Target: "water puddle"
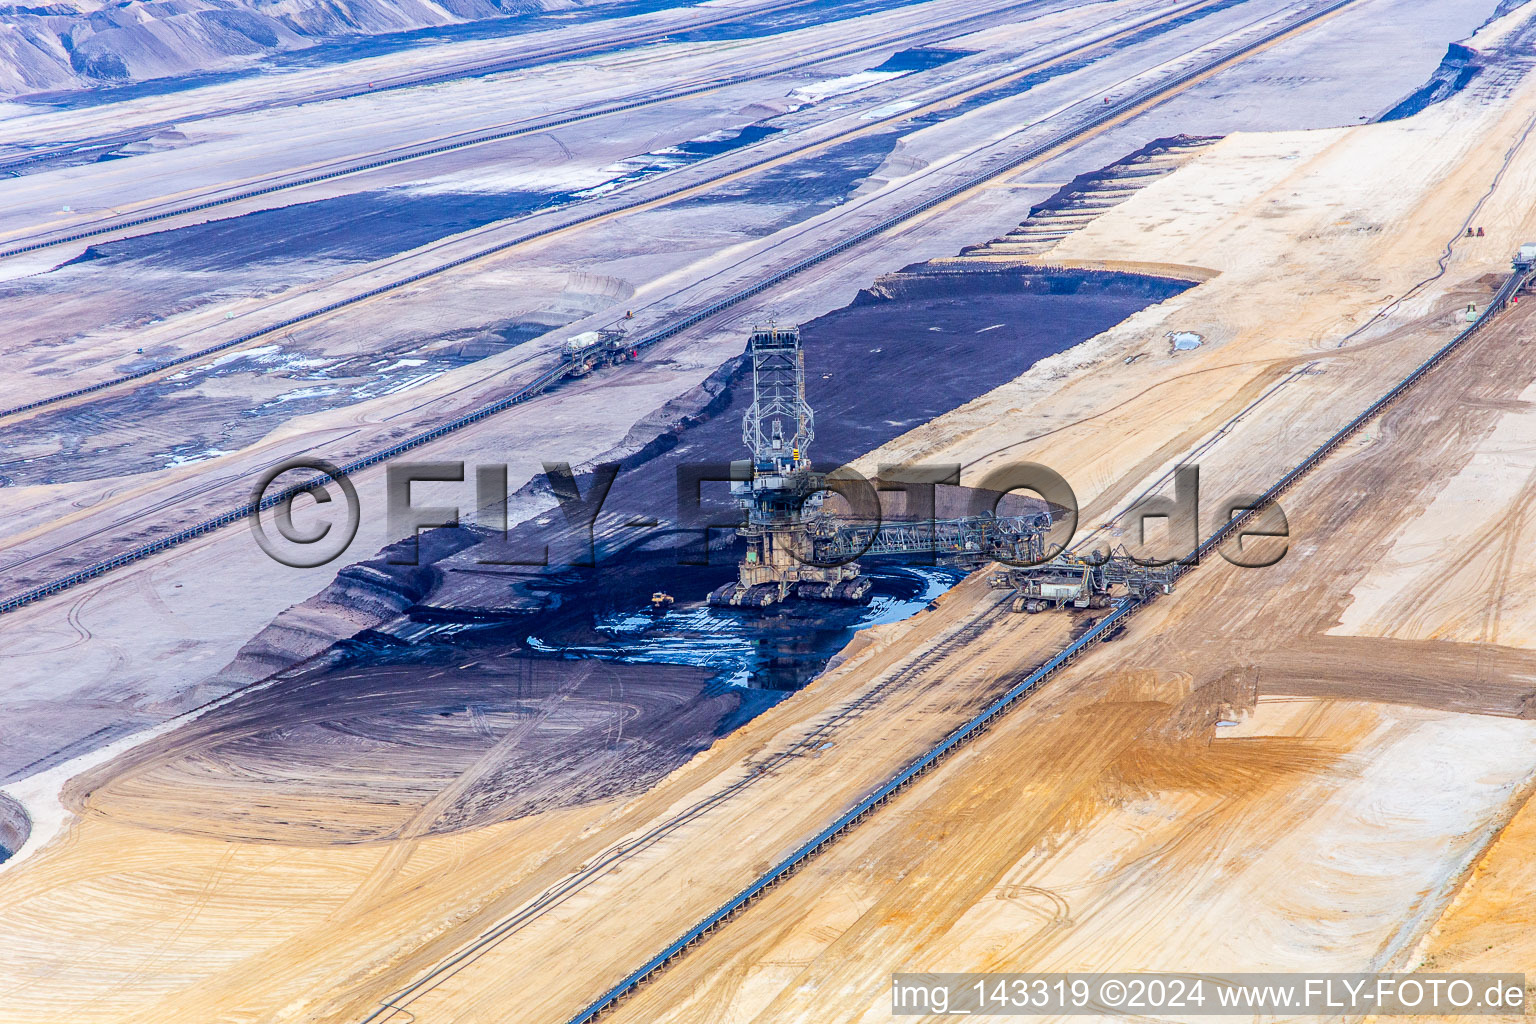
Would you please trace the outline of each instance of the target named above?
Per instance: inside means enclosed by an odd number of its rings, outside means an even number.
[[[606,642],[593,644],[569,644],[541,639],[536,630],[525,639],[529,650],[537,654],[572,659],[592,658],[614,662],[688,665],[711,670],[717,684],[785,691],[795,690],[816,675],[832,655],[843,648],[857,631],[875,625],[900,621],[918,612],[964,577],[960,570],[936,566],[909,567],[889,566],[870,569],[866,574],[875,584],[874,596],[867,604],[843,609],[805,602],[773,616],[694,604],[659,613],[643,611],[611,611],[595,616],[592,629]]]

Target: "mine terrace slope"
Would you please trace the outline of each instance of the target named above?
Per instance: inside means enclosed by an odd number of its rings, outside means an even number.
[[[1472,872],[1493,834],[1519,809],[1536,757],[1527,704],[1532,623],[1517,581],[1531,570],[1515,537],[1525,508],[1525,394],[1536,371],[1515,341],[1528,327],[1524,302],[1290,497],[1293,552],[1270,571],[1210,566],[1025,706],[618,1010],[635,1020],[883,1019],[888,972],[897,968],[1140,967],[1209,969],[1212,962],[1350,970],[1466,959],[1507,902],[1527,829],[1523,812]],[[921,616],[870,631],[812,686],[733,731],[644,793],[558,807],[444,835],[429,828],[462,789],[396,778],[401,801],[420,808],[392,840],[317,842],[314,822],[367,816],[357,803],[290,807],[291,831],[222,836],[177,815],[192,784],[201,803],[258,801],[266,751],[238,744],[201,762],[192,725],[126,741],[130,756],[114,764],[109,751],[8,788],[35,816],[35,841],[3,869],[0,897],[18,976],[6,980],[7,1012],[17,1020],[208,1020],[238,1010],[253,1019],[504,1019],[563,1021],[1081,629],[1071,616],[1016,616],[976,578]],[[1536,98],[1518,43],[1530,12],[1517,9],[1471,42],[1504,63],[1462,93],[1407,120],[1351,129],[1237,134],[1207,147],[1038,257],[1061,267],[1183,268],[1199,284],[870,454],[869,463],[907,457],[964,462],[972,478],[1006,457],[1047,462],[1073,480],[1093,528],[1193,451],[1212,495],[1260,489],[1455,333],[1467,303],[1485,302],[1516,244],[1535,236],[1536,153],[1526,142]],[[16,617],[27,637],[5,651],[39,700],[64,648],[81,679],[131,674],[157,697],[137,711],[145,725],[221,686],[203,683],[262,622],[328,583],[330,573],[302,576],[275,592],[229,541],[216,537]],[[620,435],[670,389],[704,377],[740,344],[736,325],[667,351],[671,367],[584,381],[530,415],[511,414],[455,455],[504,452],[504,431],[593,460],[614,447],[613,436],[572,437],[584,411],[602,403]],[[1011,228],[1023,215],[996,190],[893,242],[903,257],[947,255]],[[830,266],[826,279],[786,297],[797,317],[871,272],[870,258]],[[196,622],[205,640],[181,651],[141,622],[146,600],[168,621]],[[89,506],[123,483],[52,487]],[[509,750],[460,771],[468,787]],[[1096,167],[1137,148],[1122,135]],[[358,541],[365,555],[387,540],[377,529]],[[1468,509],[1469,480],[1493,500]],[[558,691],[535,714],[563,717]],[[1199,335],[1198,347],[1175,348],[1172,332]],[[1530,955],[1508,932],[1506,959]],[[1474,215],[1487,236],[1461,238]],[[958,261],[1002,261],[980,249]],[[1398,601],[1406,587],[1433,600]]]

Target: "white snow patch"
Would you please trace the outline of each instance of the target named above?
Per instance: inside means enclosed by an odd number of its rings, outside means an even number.
[[[339,393],[341,389],[337,386],[311,386],[313,387],[302,388],[277,396],[266,404],[279,404],[302,399],[327,396]]]
[[[886,104],[866,112],[860,116],[862,120],[875,120],[896,115],[919,106],[919,101],[913,100],[901,100],[892,103]]]
[[[788,95],[793,99],[803,100],[808,103],[817,103],[831,97],[855,92],[909,73],[901,71],[864,71],[797,88]]]
[[[167,459],[164,468],[174,468],[199,462],[225,455],[232,454],[232,451],[215,448],[209,448],[200,452],[182,455],[173,455],[169,452],[163,453],[156,453],[154,457]]]
[[[212,369],[240,359],[255,358],[275,353],[279,350],[279,345],[273,344],[243,351],[223,354],[206,364],[201,364],[196,368],[201,370]]]

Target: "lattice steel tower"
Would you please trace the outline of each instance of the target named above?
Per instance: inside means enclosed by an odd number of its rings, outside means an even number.
[[[743,419],[743,442],[752,453],[755,471],[785,474],[809,465],[808,448],[814,437],[814,414],[805,397],[804,360],[798,328],[769,326],[753,330],[749,344],[753,375],[753,401]]]
[[[753,401],[744,416],[742,438],[752,455],[750,479],[734,483],[732,489],[746,516],[738,533],[746,542],[746,551],[738,567],[738,579],[711,593],[711,604],[762,609],[791,597],[814,600],[856,602],[869,595],[872,585],[854,559],[864,556],[912,553],[975,560],[1005,555],[1017,562],[1021,556],[1034,557],[1043,550],[1043,537],[1052,522],[1048,511],[1003,518],[991,513],[946,520],[879,521],[838,518],[822,514],[822,501],[829,478],[812,467],[807,449],[814,438],[814,415],[806,400],[803,356],[798,328],[772,325],[753,329],[748,346],[753,372]]]
[[[753,374],[753,401],[743,418],[743,442],[752,454],[752,478],[732,487],[746,514],[746,524],[738,533],[748,542],[737,580],[711,594],[712,604],[762,607],[793,597],[854,601],[865,597],[871,584],[860,578],[858,564],[819,566],[805,563],[807,521],[820,511],[823,478],[812,470],[808,449],[814,437],[814,413],[806,401],[804,365],[799,329],[772,325],[754,328],[748,344]]]

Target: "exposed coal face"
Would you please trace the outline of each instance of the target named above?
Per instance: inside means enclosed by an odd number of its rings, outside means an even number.
[[[710,742],[719,722],[741,706],[745,693],[707,686],[709,671],[679,666],[501,658],[481,648],[428,645],[411,652],[387,649],[262,689],[147,747],[100,782],[85,781],[79,798],[89,811],[155,828],[241,840],[312,844],[353,843],[449,832],[645,787]],[[352,646],[360,656],[374,643],[364,638]]]
[[[364,192],[284,206],[94,244],[64,267],[85,263],[112,264],[133,261],[147,267],[165,267],[204,273],[237,271],[256,265],[284,266],[300,260],[363,262],[392,256],[443,237],[568,201],[568,194],[532,191],[492,193],[418,193],[402,187]]]
[[[849,461],[1021,374],[1041,358],[1068,347],[1189,286],[1184,282],[1120,274],[1008,269],[950,271],[922,266],[884,277],[847,307],[802,325],[807,398],[816,411],[815,461],[831,468]],[[620,461],[589,537],[556,510],[515,527],[505,539],[488,537],[455,559],[455,567],[424,605],[458,609],[550,611],[557,601],[568,602],[570,590],[550,587],[551,570],[517,566],[544,557],[580,577],[598,611],[638,607],[653,590],[665,590],[682,601],[697,598],[731,577],[736,556],[729,525],[740,521],[723,478],[691,485],[701,466],[718,466],[746,456],[741,439],[741,419],[751,401],[751,378],[742,360],[718,370],[639,450]],[[955,516],[974,512],[977,496],[960,487],[938,486],[930,515]],[[574,481],[580,494],[590,496],[598,478],[590,472]],[[703,528],[714,523],[707,566]],[[523,493],[549,488],[541,477]]]
[[[379,622],[310,663],[210,712],[187,728],[146,745],[72,793],[77,806],[147,826],[260,841],[354,843],[452,831],[642,790],[732,729],[814,678],[860,627],[911,616],[960,577],[952,567],[866,565],[876,588],[867,606],[790,601],[767,615],[709,608],[702,599],[736,572],[731,531],[718,529],[712,558],[687,558],[688,523],[678,507],[679,470],[743,457],[740,423],[752,391],[741,360],[732,360],[700,387],[644,424],[614,477],[590,542],[553,511],[515,527],[504,538],[473,526],[431,531],[344,572],[316,603],[367,603],[357,615]],[[884,278],[847,307],[803,325],[808,397],[818,412],[814,455],[825,464],[848,461],[1020,374],[1040,358],[1071,346],[1187,284],[1120,275],[1001,270],[959,272],[920,267]],[[284,615],[242,654],[268,671],[277,666],[309,602]],[[975,495],[959,487],[940,487],[934,497],[938,516],[961,514]],[[508,564],[547,544],[556,565]],[[677,599],[669,610],[647,608],[657,589]],[[591,494],[593,473],[576,479],[581,494]],[[730,508],[721,483],[714,495],[717,510]],[[547,484],[540,479],[519,493],[525,499]]]
[[[1428,82],[1379,117],[1380,122],[1407,118],[1460,92],[1484,68],[1476,51],[1460,44],[1452,43],[1437,69]]]

